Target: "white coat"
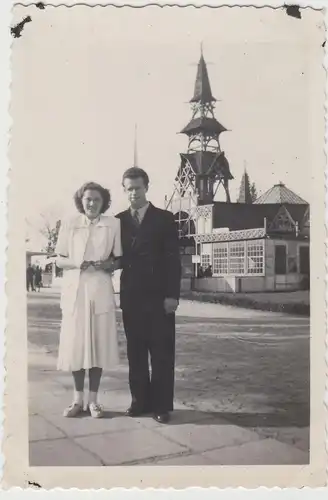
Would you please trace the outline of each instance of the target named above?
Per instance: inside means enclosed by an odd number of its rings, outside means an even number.
[[[64,271],[62,286],[61,307],[63,316],[61,328],[58,363],[58,369],[74,371],[83,368],[87,369],[96,366],[103,368],[110,368],[118,363],[118,346],[115,313],[115,299],[112,279],[109,273],[94,270],[80,271],[79,267],[84,260],[106,260],[112,253],[116,258],[122,255],[120,228],[120,221],[114,217],[101,215],[96,223],[91,223],[85,215],[79,215],[62,223],[59,234],[56,249],[56,253],[67,258],[75,264],[76,268]]]

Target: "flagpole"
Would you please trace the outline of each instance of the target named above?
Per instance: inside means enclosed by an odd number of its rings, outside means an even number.
[[[138,159],[137,142],[137,124],[135,124],[134,144],[134,155],[133,166],[136,167],[138,166]]]

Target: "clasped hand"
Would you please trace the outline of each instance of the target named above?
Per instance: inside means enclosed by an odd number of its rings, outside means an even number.
[[[166,313],[167,314],[171,314],[175,313],[178,307],[179,303],[179,302],[177,299],[173,298],[165,298],[164,303],[164,309]]]
[[[111,258],[101,261],[83,261],[80,267],[81,270],[86,270],[91,267],[95,270],[101,270],[109,272],[114,272],[114,262],[112,258]]]

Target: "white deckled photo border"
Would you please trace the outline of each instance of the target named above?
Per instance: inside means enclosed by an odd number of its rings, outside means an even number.
[[[311,423],[311,443],[315,442],[320,454],[311,457],[310,466],[238,467],[169,467],[114,467],[115,475],[109,473],[110,468],[74,467],[28,467],[27,418],[27,404],[22,403],[26,397],[27,376],[26,370],[27,347],[16,351],[15,347],[20,340],[19,332],[26,331],[25,316],[17,313],[15,303],[21,303],[22,295],[16,288],[21,286],[22,265],[15,265],[21,258],[23,249],[22,226],[18,212],[19,204],[15,184],[11,185],[12,176],[6,150],[11,122],[9,110],[9,91],[10,73],[1,82],[0,108],[7,117],[2,130],[5,138],[2,142],[2,167],[0,216],[5,226],[1,226],[2,269],[0,274],[3,287],[6,281],[6,300],[1,300],[1,323],[6,332],[3,338],[5,375],[2,383],[4,387],[3,426],[3,441],[2,452],[4,467],[2,487],[7,489],[13,486],[26,489],[30,483],[40,483],[45,490],[56,488],[74,488],[77,484],[81,489],[120,488],[174,488],[179,490],[193,486],[208,488],[246,488],[251,489],[263,486],[270,488],[300,488],[305,486],[304,495],[308,488],[327,485],[327,458],[328,438],[324,439],[324,421],[328,430],[327,414],[328,390],[327,374],[328,352],[328,337],[326,337],[326,357],[322,356],[326,332],[326,302],[328,298],[328,291],[323,277],[327,272],[328,259],[325,252],[326,236],[324,230],[324,208],[328,201],[328,176],[323,174],[323,165],[328,161],[328,126],[324,124],[328,108],[326,92],[325,116],[312,116],[313,125],[312,132],[314,141],[322,141],[322,150],[316,149],[313,174],[318,191],[315,202],[311,207],[311,370],[311,412],[315,417],[316,426]],[[218,3],[212,0],[205,2],[143,2],[136,0],[132,2],[76,2],[69,0],[62,2],[54,0],[43,4],[50,7],[73,7],[77,5],[96,8],[104,5],[136,7],[140,8],[150,5],[198,6],[217,7],[227,6],[284,7],[281,2],[235,2],[227,1]],[[325,1],[297,2],[299,7],[321,10],[327,5]],[[328,67],[328,47],[326,43],[323,65],[326,71]],[[11,41],[8,32],[4,37],[7,48]],[[325,14],[326,36],[327,41],[328,14],[326,10]],[[20,1],[14,3],[29,6],[32,2]],[[238,483],[234,480],[238,468]],[[19,424],[25,416],[24,426]],[[324,86],[324,74],[320,77]],[[286,2],[293,6],[296,2]]]

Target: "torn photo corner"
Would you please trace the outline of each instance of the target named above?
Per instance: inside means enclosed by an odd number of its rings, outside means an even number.
[[[54,488],[173,487],[317,487],[326,485],[327,456],[325,449],[325,253],[324,249],[325,91],[325,28],[323,11],[309,8],[283,7],[157,8],[65,6],[51,7],[41,2],[34,5],[14,5],[12,24],[10,183],[8,206],[8,237],[5,418],[3,449],[5,460],[3,486]],[[111,255],[121,256],[120,269],[106,273],[101,263]],[[86,261],[100,262],[99,266],[82,266]],[[56,254],[62,254],[59,269]]]

